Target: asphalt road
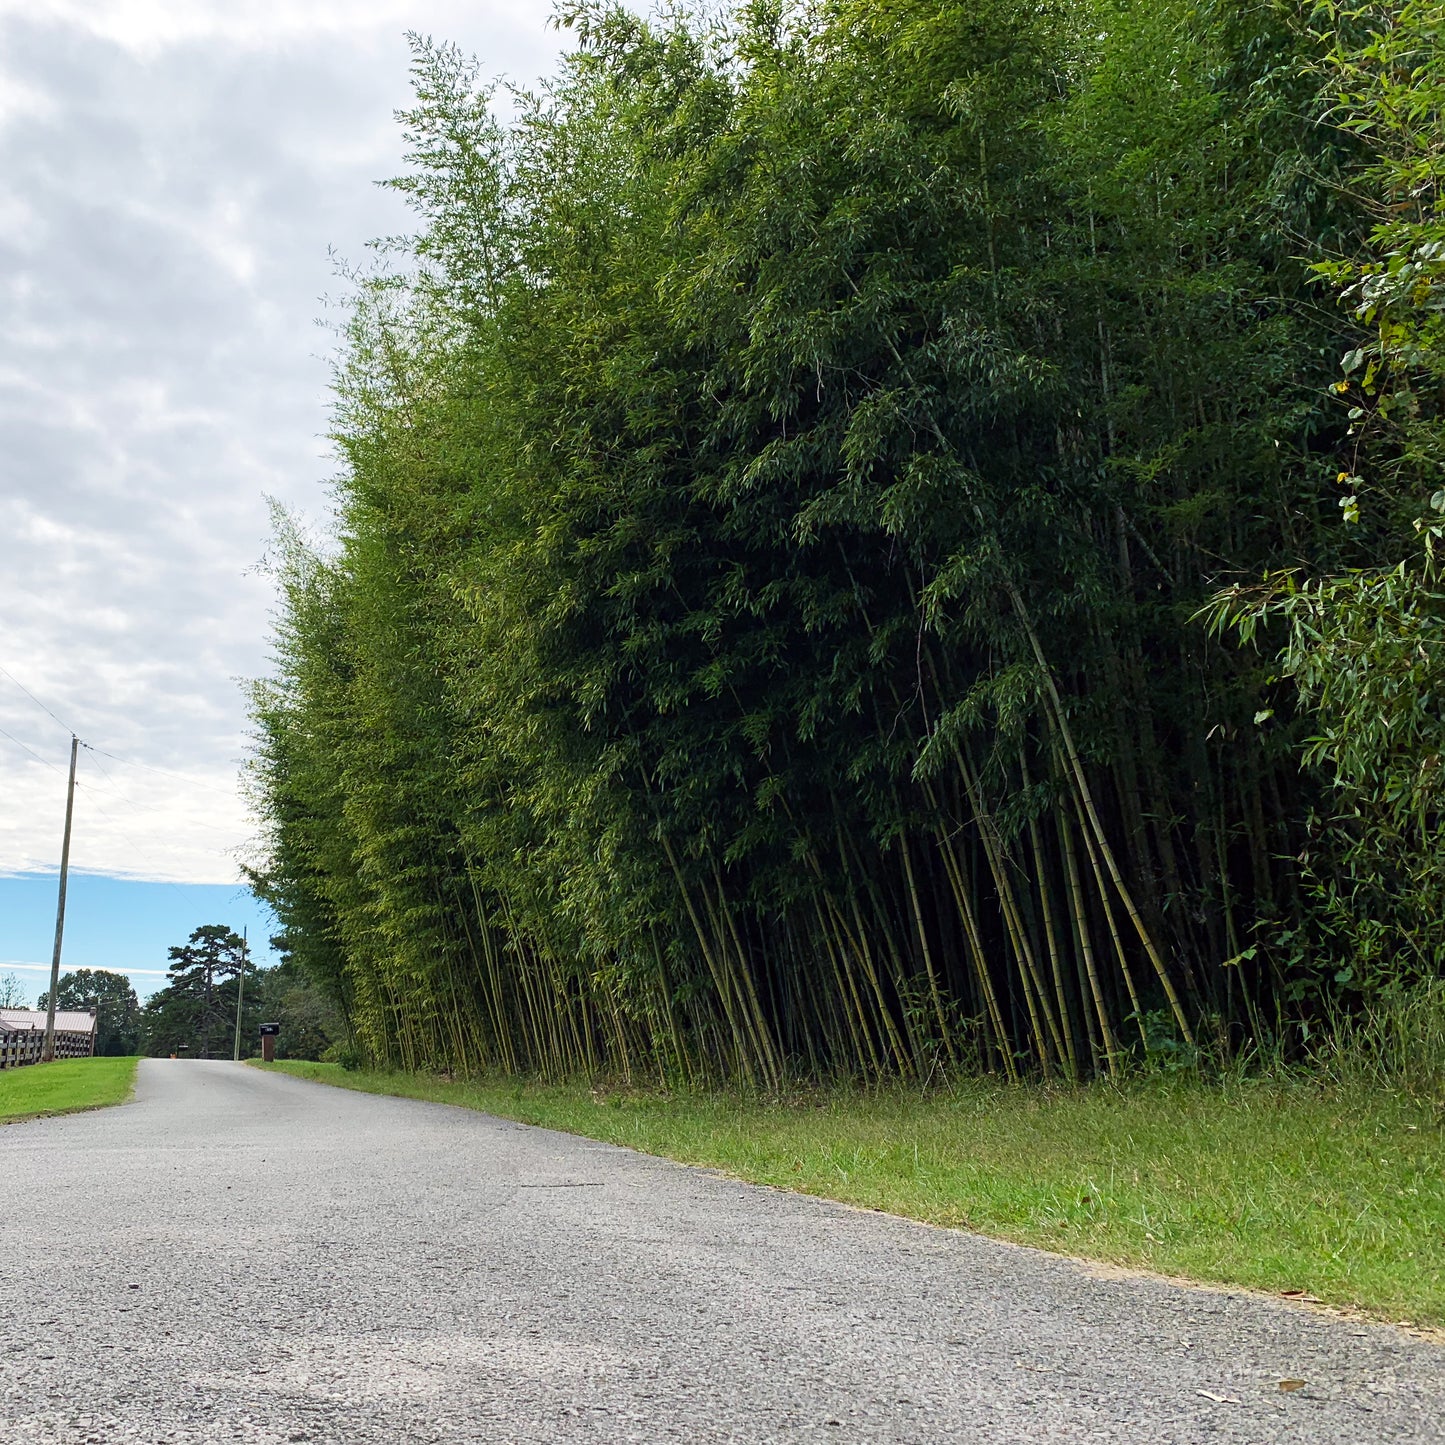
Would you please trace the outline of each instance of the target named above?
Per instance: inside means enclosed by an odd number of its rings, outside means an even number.
[[[1445,1350],[1390,1328],[1352,1324],[1271,1300],[1095,1275],[1066,1259],[729,1181],[619,1149],[443,1106],[361,1095],[222,1063],[144,1062],[135,1102],[115,1109],[0,1128],[0,1440],[313,1442],[510,1441],[956,1441],[1306,1442],[1445,1441]],[[1308,1382],[1294,1394],[1277,1388],[1287,1377]]]

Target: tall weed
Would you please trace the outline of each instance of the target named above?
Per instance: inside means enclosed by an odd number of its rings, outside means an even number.
[[[1445,1111],[1445,980],[1436,979],[1407,990],[1399,990],[1377,996],[1359,1015],[1339,1019],[1313,1057],[1314,1066],[1324,1078],[1345,1088],[1362,1086],[1396,1091]]]

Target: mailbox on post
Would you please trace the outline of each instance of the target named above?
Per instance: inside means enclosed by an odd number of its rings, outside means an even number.
[[[275,1057],[276,1038],[279,1033],[280,1023],[262,1023],[259,1029],[262,1047],[262,1062],[273,1062]]]

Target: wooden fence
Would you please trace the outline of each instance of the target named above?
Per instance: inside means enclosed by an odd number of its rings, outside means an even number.
[[[45,1040],[45,1014],[40,1011],[0,1009],[0,1070],[40,1062]],[[55,1058],[90,1057],[94,1053],[96,1034],[96,1015],[68,1011],[57,1014],[55,1032]]]

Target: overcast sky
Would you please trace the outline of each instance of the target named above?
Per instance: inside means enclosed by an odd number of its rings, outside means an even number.
[[[237,679],[263,671],[271,585],[255,568],[266,547],[266,495],[325,516],[328,333],[317,325],[323,296],[339,294],[328,249],[357,260],[368,238],[407,228],[398,200],[372,183],[399,170],[401,142],[391,113],[408,99],[406,29],[457,41],[492,71],[526,82],[549,70],[560,43],[547,0],[416,0],[0,0],[0,666],[56,714],[56,722],[0,673],[0,782],[0,873],[53,869],[58,851],[69,728],[111,757],[82,752],[73,866],[114,876],[216,883],[231,881],[250,830],[234,784],[246,727]]]

